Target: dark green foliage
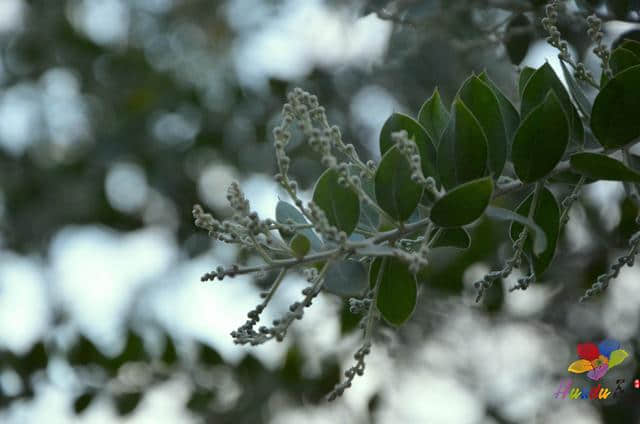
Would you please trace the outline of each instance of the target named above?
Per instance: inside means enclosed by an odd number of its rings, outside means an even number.
[[[406,115],[399,113],[394,113],[386,121],[381,131],[379,141],[381,155],[383,155],[391,148],[395,145],[391,137],[392,133],[404,130],[408,132],[408,138],[412,140],[416,143],[421,160],[421,164],[422,170],[425,176],[438,176],[435,170],[436,158],[436,149],[433,141],[427,132],[418,121]]]
[[[487,177],[460,185],[447,193],[435,203],[431,211],[431,219],[437,226],[446,228],[463,226],[471,223],[477,219],[482,215],[489,204],[493,191],[493,183],[491,178]]]
[[[544,102],[533,109],[523,120],[514,139],[512,150],[512,160],[516,175],[524,182],[534,182],[544,177],[554,169],[563,156],[568,145],[569,127],[563,108],[554,92],[548,92]]]
[[[422,106],[418,114],[418,120],[434,142],[435,146],[439,145],[440,138],[447,126],[450,116],[448,111],[441,99],[437,86],[432,95]]]
[[[345,232],[348,235],[352,233],[358,222],[360,214],[360,204],[359,199],[355,192],[349,188],[344,186],[338,182],[340,177],[335,170],[329,169],[319,178],[314,189],[313,200],[324,212],[330,224]]]
[[[488,172],[487,160],[488,156],[488,143],[487,138],[480,124],[473,114],[460,98],[456,98],[453,104],[449,124],[443,135],[439,145],[437,157],[440,179],[445,188],[450,189],[460,184],[485,176]]]
[[[597,180],[627,181],[630,182],[640,182],[640,173],[629,168],[621,162],[602,154],[588,153],[578,153],[571,156],[570,160],[571,166],[575,171],[581,174]]]
[[[533,30],[530,19],[521,13],[513,16],[510,21],[507,27],[506,34],[505,45],[509,58],[513,64],[518,65],[520,64],[528,52],[529,46],[533,39]]]
[[[448,228],[443,230],[437,237],[432,245],[433,248],[442,247],[453,247],[462,249],[466,249],[470,247],[471,240],[467,231],[463,228]]]
[[[491,173],[496,176],[501,175],[507,158],[507,154],[509,147],[505,127],[498,100],[489,86],[476,76],[472,76],[464,82],[458,94],[460,98],[478,121],[487,139],[488,155],[488,166]]]
[[[591,118],[591,128],[598,142],[606,148],[614,148],[623,146],[640,136],[640,121],[637,113],[640,108],[640,66],[634,66],[618,74],[602,88],[595,100]]]
[[[383,260],[387,261],[385,262],[376,303],[378,309],[385,320],[390,324],[394,326],[399,326],[405,323],[413,313],[416,306],[417,298],[417,288],[415,276],[410,273],[406,264],[399,260],[394,258],[377,259],[372,262],[369,272],[369,283],[371,287],[375,287],[379,270]]]
[[[410,168],[406,158],[399,150],[399,148],[395,146],[384,154],[379,165],[375,175],[375,193],[378,204],[385,212],[395,219],[404,221],[409,218],[418,205],[423,189],[419,184],[412,181]]]
[[[540,194],[535,212],[532,217],[535,223],[542,228],[546,236],[546,248],[541,254],[535,254],[533,247],[532,238],[529,234],[525,243],[525,250],[533,260],[533,267],[537,276],[540,276],[548,267],[553,259],[556,249],[557,240],[559,235],[560,221],[560,211],[558,203],[553,193],[545,187]],[[533,192],[517,207],[516,212],[523,216],[529,216],[531,203],[533,198]],[[510,232],[512,240],[516,240],[523,228],[522,224],[514,222],[511,226]]]

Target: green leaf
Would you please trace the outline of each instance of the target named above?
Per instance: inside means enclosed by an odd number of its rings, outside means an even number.
[[[376,198],[379,206],[392,217],[400,221],[403,221],[409,218],[419,203],[423,190],[422,186],[414,182],[411,178],[411,171],[407,159],[399,150],[398,146],[394,146],[393,148],[386,152],[382,158],[375,175],[374,181]]]
[[[165,345],[163,353],[161,359],[165,364],[172,365],[177,361],[178,357],[175,345],[172,339],[167,336],[165,341]]]
[[[519,92],[519,96],[522,98],[525,87],[532,75],[535,73],[536,69],[531,67],[525,66],[520,73],[519,78],[519,82],[518,86]]]
[[[490,176],[466,183],[455,188],[447,193],[435,203],[431,211],[430,217],[434,224],[440,227],[446,228],[463,226],[469,224],[477,219],[482,215],[489,204],[493,191],[493,182]]]
[[[537,276],[540,276],[548,267],[552,260],[555,253],[557,241],[559,233],[560,219],[560,209],[554,194],[545,187],[540,194],[538,201],[537,207],[533,216],[534,222],[541,227],[546,236],[547,245],[543,252],[539,254],[535,254],[532,244],[530,234],[527,238],[525,245],[525,252],[532,253],[533,265],[534,270]],[[516,209],[516,213],[528,217],[533,194],[532,192]],[[512,240],[516,240],[523,228],[522,224],[514,222],[512,223],[510,233]]]
[[[546,235],[542,228],[527,216],[520,215],[510,210],[492,206],[489,206],[486,211],[486,216],[503,221],[514,221],[526,226],[533,232],[534,237],[533,252],[540,255],[547,247],[547,240]]]
[[[620,47],[612,52],[609,63],[614,76],[628,68],[635,66],[640,64],[640,58],[634,53],[630,50]]]
[[[123,416],[127,415],[134,411],[138,405],[142,398],[142,393],[137,392],[133,393],[126,393],[115,396],[114,400],[118,414],[118,415]]]
[[[309,252],[311,245],[309,239],[304,235],[299,233],[294,235],[294,236],[291,240],[289,245],[291,249],[295,255],[299,259],[303,257]]]
[[[520,120],[520,116],[513,104],[502,92],[488,76],[484,71],[478,77],[489,86],[496,96],[499,103],[509,144],[519,125]]]
[[[582,113],[585,117],[589,118],[591,114],[592,105],[591,101],[587,98],[585,94],[584,83],[576,80],[572,72],[568,68],[563,60],[560,60],[561,67],[569,88],[570,93],[578,107]]]
[[[501,174],[504,167],[507,156],[508,145],[505,127],[497,98],[488,85],[475,76],[471,76],[463,84],[458,94],[459,97],[468,108],[481,125],[488,142],[488,162],[489,168],[496,178]]]
[[[418,122],[422,125],[436,145],[437,146],[442,135],[447,125],[449,118],[449,113],[442,101],[437,86],[432,95],[422,106],[418,114]]]
[[[379,224],[379,213],[373,206],[363,199],[361,199],[360,208],[360,213],[359,224],[363,227],[375,231]],[[366,177],[361,179],[361,186],[362,188],[372,200],[376,201],[374,183],[373,178]]]
[[[549,90],[553,91],[557,97],[567,117],[569,125],[569,133],[572,141],[577,144],[582,144],[584,139],[584,131],[581,120],[564,86],[551,67],[548,62],[536,70],[527,83],[523,92],[521,108],[521,116],[525,117],[539,105],[544,101]]]
[[[588,177],[600,180],[622,181],[633,182],[640,182],[640,173],[629,168],[621,162],[605,155],[593,153],[578,153],[571,156],[570,161],[571,167],[577,172]]]
[[[358,297],[362,296],[368,287],[366,271],[363,264],[359,262],[351,260],[345,260],[337,262],[332,262],[326,272],[325,280],[323,286],[326,291],[344,297]]]
[[[435,240],[432,245],[433,248],[444,247],[453,247],[462,249],[466,249],[470,247],[471,242],[468,232],[463,228],[449,228],[445,229],[442,229],[440,233]]]
[[[369,282],[371,287],[375,287],[381,265],[384,260],[380,284],[377,295],[376,306],[383,317],[390,325],[399,326],[405,323],[412,315],[417,303],[417,284],[414,275],[408,270],[408,265],[396,258],[376,258],[371,264],[369,274]]]
[[[74,412],[79,415],[81,414],[89,407],[95,396],[95,392],[89,391],[75,398],[73,405]]]
[[[324,212],[330,224],[343,231],[348,235],[351,234],[357,225],[360,213],[360,204],[358,196],[353,190],[338,183],[339,175],[334,169],[328,169],[319,178],[314,189],[313,200]]]
[[[636,40],[629,39],[625,39],[618,47],[626,49],[634,53],[636,56],[640,57],[640,43]]]
[[[393,113],[384,124],[380,134],[380,147],[381,155],[383,155],[391,148],[396,145],[392,139],[391,134],[402,130],[407,131],[409,140],[410,138],[417,144],[418,150],[421,160],[421,166],[425,177],[431,176],[438,181],[438,175],[436,171],[436,149],[433,141],[430,137],[425,129],[414,119],[406,115],[398,113]]]
[[[640,109],[640,65],[626,69],[617,75],[603,87],[595,100],[592,112],[591,121],[592,131],[599,143],[606,148],[616,148],[621,147],[640,136],[640,120],[637,113]]]
[[[482,177],[487,174],[487,159],[488,155],[487,138],[478,121],[461,99],[457,98],[452,107],[453,111],[447,128],[444,133],[438,148],[437,164],[442,184],[449,189],[462,183]]]
[[[275,214],[277,223],[287,224],[289,219],[295,224],[309,224],[309,223],[301,212],[294,206],[284,201],[280,200],[277,204]],[[310,241],[312,249],[319,251],[322,247],[322,243],[320,239],[311,228],[306,228],[295,231],[301,235],[302,234]],[[281,236],[287,241],[291,236],[287,237],[281,232]]]
[[[533,39],[532,27],[529,19],[524,14],[520,13],[518,14],[514,14],[507,26],[505,36],[505,47],[510,61],[515,65],[519,65],[527,54],[529,46]],[[529,31],[525,29],[530,28]]]
[[[515,137],[512,148],[512,160],[515,172],[520,179],[526,183],[534,182],[546,176],[557,164],[562,158],[567,147],[569,134],[569,127],[562,107],[555,93],[550,90],[544,102],[532,110],[530,114],[525,117]]]

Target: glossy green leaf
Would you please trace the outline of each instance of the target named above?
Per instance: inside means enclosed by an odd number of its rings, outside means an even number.
[[[603,154],[589,153],[578,153],[571,156],[570,161],[571,167],[577,172],[583,175],[599,180],[623,181],[632,182],[640,182],[640,173],[629,168],[621,162]]]
[[[550,63],[546,63],[537,69],[528,81],[526,85],[522,96],[521,115],[524,119],[530,112],[544,101],[549,90],[553,91],[557,97],[567,117],[569,125],[569,133],[572,141],[577,144],[582,144],[584,139],[584,131],[581,120],[569,96],[562,83],[549,64]]]
[[[447,128],[444,133],[438,148],[438,168],[442,184],[448,189],[458,185],[484,176],[488,173],[487,162],[488,155],[487,138],[478,121],[461,99],[457,98],[452,107],[453,111]]]
[[[491,177],[486,177],[463,184],[453,189],[447,193],[435,203],[431,211],[430,217],[435,225],[446,228],[463,226],[469,224],[477,219],[482,215],[489,204],[493,191],[493,182]]]
[[[561,67],[569,88],[570,93],[581,112],[585,117],[589,118],[591,114],[592,104],[585,94],[585,83],[577,81],[563,60],[560,60]]]
[[[383,155],[395,144],[391,136],[393,132],[397,132],[403,130],[407,131],[409,139],[412,139],[417,144],[418,150],[421,160],[421,166],[425,177],[431,176],[437,180],[436,163],[436,149],[433,141],[425,129],[414,119],[406,115],[399,113],[393,113],[386,121],[381,131],[379,140],[381,155]]]
[[[434,241],[432,245],[433,248],[444,247],[453,247],[462,249],[466,249],[470,247],[471,240],[467,231],[463,228],[447,228],[442,230]]]
[[[519,65],[527,54],[530,45],[533,39],[533,28],[528,17],[522,13],[518,13],[513,15],[507,26],[505,36],[505,47],[510,61],[515,65]]]
[[[313,200],[324,212],[330,224],[345,232],[347,235],[351,234],[357,225],[360,214],[360,204],[358,196],[353,190],[338,183],[339,175],[334,169],[329,169],[321,175],[314,189]]]
[[[487,84],[475,76],[471,76],[463,84],[458,94],[463,103],[467,106],[473,115],[479,122],[487,139],[488,155],[488,165],[490,170],[496,177],[501,175],[507,156],[508,145],[505,127],[498,100],[494,93]]]
[[[640,109],[640,65],[630,68],[618,74],[602,88],[595,100],[592,112],[591,121],[592,131],[599,143],[606,148],[617,148],[623,146],[640,136],[640,120],[637,113]]]
[[[308,238],[304,235],[300,233],[296,233],[291,240],[289,245],[291,249],[294,253],[297,258],[301,258],[305,256],[309,251],[311,246]]]
[[[510,143],[519,125],[520,120],[520,116],[517,110],[513,104],[502,92],[488,76],[484,71],[478,77],[489,86],[496,96],[498,100],[507,136],[510,145]]]
[[[309,224],[309,223],[301,212],[294,206],[284,201],[280,200],[277,204],[275,214],[277,223],[287,224],[289,220],[296,224]],[[317,251],[322,248],[322,241],[311,228],[306,228],[298,230],[296,232],[302,234],[310,241],[312,249]],[[287,240],[292,236],[286,237],[281,231],[281,236]]]
[[[544,102],[532,110],[530,114],[525,117],[515,136],[512,148],[512,160],[515,172],[520,179],[526,183],[534,182],[546,176],[557,164],[562,158],[568,145],[569,129],[568,123],[562,107],[556,95],[550,91]]]
[[[560,219],[560,209],[557,200],[551,191],[545,187],[540,194],[538,201],[537,207],[533,216],[534,222],[541,227],[546,236],[547,244],[546,249],[541,253],[535,254],[532,244],[531,235],[528,235],[525,245],[525,251],[532,255],[534,269],[537,276],[540,276],[548,267],[552,260],[555,253],[559,233]],[[533,194],[532,192],[516,209],[516,213],[528,217]],[[521,223],[512,223],[510,233],[512,240],[516,240],[523,228]]]
[[[409,270],[407,264],[395,258],[376,258],[371,264],[369,272],[369,279],[370,287],[375,287],[382,262],[384,262],[376,303],[376,305],[383,318],[390,324],[395,326],[399,326],[405,323],[412,315],[417,303],[417,284],[414,276]]]
[[[637,40],[625,39],[618,47],[626,49],[632,52],[637,56],[640,57],[640,44]]]
[[[386,152],[382,158],[375,175],[374,182],[376,199],[379,206],[392,217],[398,220],[403,221],[409,218],[419,203],[423,190],[422,186],[414,182],[411,178],[411,172],[409,164],[405,156],[400,152],[398,147],[394,146],[393,148]]]
[[[485,212],[488,217],[504,221],[514,221],[519,223],[528,227],[533,235],[534,242],[533,243],[533,252],[536,254],[541,254],[547,248],[547,240],[546,235],[542,228],[531,219],[526,216],[521,215],[513,211],[507,209],[496,207],[490,205]]]
[[[629,68],[640,64],[640,58],[636,54],[629,50],[621,47],[619,47],[612,52],[609,63],[613,76],[614,76],[625,70]],[[608,81],[603,72],[601,82],[601,86],[605,86]]]
[[[351,260],[342,260],[344,261],[332,262],[328,267],[323,285],[324,289],[329,292],[344,297],[357,297],[362,296],[368,287],[367,280],[367,274],[364,265],[359,262]]]
[[[531,67],[525,66],[521,71],[519,77],[519,85],[518,83],[519,96],[522,97],[526,84],[534,73],[535,73],[536,69]]]
[[[436,146],[439,144],[439,141],[447,125],[449,118],[449,113],[442,101],[437,86],[432,95],[422,106],[418,114],[418,120],[430,136]]]

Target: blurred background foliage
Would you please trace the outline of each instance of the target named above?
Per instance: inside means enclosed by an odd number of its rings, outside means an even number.
[[[467,75],[485,69],[510,98],[515,99],[518,64],[537,66],[556,55],[545,44],[540,22],[545,2],[538,0],[374,0],[370,1],[216,0],[1,0],[0,13],[0,422],[112,422],[123,418],[135,422],[171,422],[251,423],[270,422],[476,422],[640,422],[640,398],[630,390],[615,405],[553,403],[552,394],[578,341],[617,337],[636,355],[624,370],[626,379],[638,375],[640,307],[637,270],[627,270],[602,298],[583,306],[576,302],[636,230],[636,209],[614,182],[591,185],[574,210],[556,262],[542,283],[524,293],[504,295],[511,283],[495,284],[481,307],[473,307],[471,281],[508,255],[507,226],[484,220],[474,228],[471,249],[439,252],[421,278],[421,298],[415,318],[396,333],[382,329],[368,373],[339,404],[325,404],[324,395],[336,384],[357,338],[357,319],[328,294],[314,320],[279,346],[253,351],[233,346],[227,334],[257,300],[258,286],[266,286],[273,277],[202,285],[197,278],[223,261],[230,263],[238,252],[218,246],[192,226],[191,206],[201,202],[220,218],[227,213],[225,188],[234,178],[249,186],[248,196],[271,215],[279,193],[270,178],[275,169],[271,134],[287,92],[297,85],[316,94],[344,135],[367,158],[377,159],[377,133],[393,110],[415,114],[436,86],[449,102]],[[568,1],[559,27],[577,55],[598,74],[598,64],[590,51],[584,17],[594,12],[606,21],[607,42],[612,43],[623,33],[635,38],[638,1]],[[292,148],[292,174],[309,190],[322,167],[301,142]],[[505,374],[482,374],[464,360],[499,363]],[[528,363],[532,374],[513,373],[527,357],[522,348],[541,360]],[[438,344],[452,359],[425,360]],[[423,367],[423,380],[402,379],[412,368]],[[156,406],[170,401],[177,405],[172,416]],[[522,199],[522,195],[501,200],[510,208]],[[225,284],[237,287],[215,303]],[[206,320],[198,315],[218,308],[220,313]],[[438,403],[462,412],[438,412]],[[566,188],[558,186],[555,194],[566,196]],[[308,338],[325,345],[321,351]]]

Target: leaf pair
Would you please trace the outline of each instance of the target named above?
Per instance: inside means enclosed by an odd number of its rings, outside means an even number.
[[[447,189],[492,174],[497,178],[502,173],[510,147],[512,133],[520,118],[508,99],[505,98],[484,73],[478,76],[473,75],[464,82],[452,105],[449,122],[438,145],[437,163],[440,180]]]

